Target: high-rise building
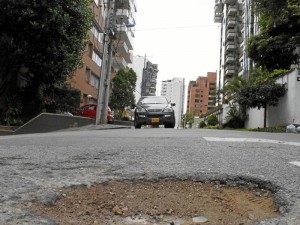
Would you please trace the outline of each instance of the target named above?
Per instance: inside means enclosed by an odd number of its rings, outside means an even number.
[[[71,86],[81,91],[81,105],[89,103],[97,103],[99,85],[101,73],[101,67],[103,58],[105,23],[107,11],[108,10],[107,5],[103,0],[94,0],[91,4],[91,8],[94,16],[93,25],[88,34],[89,40],[83,55],[83,66],[75,72],[74,76],[69,81]],[[111,65],[112,67],[112,74],[115,74],[120,68],[127,70],[128,68],[128,64],[132,62],[133,39],[134,35],[133,27],[135,23],[136,4],[136,0],[123,0],[116,2],[112,20],[115,25],[114,33],[115,37],[112,44],[113,52],[113,56]]]
[[[183,78],[175,77],[171,80],[168,80],[162,81],[161,86],[161,96],[165,96],[171,103],[177,104],[173,107],[175,112],[175,127],[180,127],[182,115],[183,115],[184,104],[185,94],[185,79]]]
[[[220,55],[218,78],[218,88],[221,89],[228,83],[233,76],[241,76],[247,79],[249,75],[249,72],[252,67],[252,61],[247,56],[246,45],[247,41],[251,35],[255,35],[259,32],[258,28],[257,17],[251,12],[252,4],[252,0],[215,0],[215,4],[214,21],[221,24]]]
[[[146,61],[143,71],[142,81],[141,90],[141,95],[144,96],[155,96],[156,94],[157,75],[159,70],[158,71],[158,66],[157,64],[153,64],[149,61]]]
[[[135,98],[136,104],[139,99],[140,99],[141,95],[142,82],[143,72],[146,58],[138,56],[134,56],[133,59],[133,63],[129,65],[135,72],[137,76],[137,78],[135,90],[134,95],[135,93]]]
[[[190,81],[188,88],[187,109],[188,112],[190,112],[194,113],[194,116],[199,116],[208,112],[216,107],[216,86],[217,76],[216,72],[208,72],[206,77],[204,76],[199,76],[196,81]]]

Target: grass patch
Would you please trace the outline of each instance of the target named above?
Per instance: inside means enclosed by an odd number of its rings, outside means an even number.
[[[268,132],[281,133],[285,133],[286,131],[286,127],[280,126],[279,127],[275,127],[259,128],[260,127],[256,128],[247,128],[237,129],[235,130],[246,131],[262,132]]]

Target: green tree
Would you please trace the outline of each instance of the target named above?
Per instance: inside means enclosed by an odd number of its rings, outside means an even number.
[[[187,112],[182,116],[181,123],[182,127],[185,128],[187,123],[188,124],[191,126],[192,123],[193,125],[194,121],[194,113],[192,112]]]
[[[135,72],[131,68],[128,72],[124,71],[126,70],[120,69],[112,80],[112,94],[110,98],[110,107],[114,110],[116,118],[121,119],[124,109],[127,106],[131,106],[135,104],[135,101],[134,92],[136,84],[137,76]]]
[[[248,82],[246,80],[239,76],[234,76],[224,88],[223,91],[226,99],[235,101],[236,98],[238,93],[247,86]]]
[[[237,101],[240,105],[245,106],[252,108],[264,108],[264,128],[266,128],[266,124],[267,106],[274,106],[278,105],[279,99],[281,97],[285,95],[286,91],[285,85],[275,83],[273,80],[272,80],[262,83],[257,83],[246,87],[239,92],[237,97]]]
[[[68,77],[72,75],[81,64],[82,53],[86,45],[87,33],[92,23],[92,14],[89,8],[91,0],[71,0],[69,1],[61,0],[2,0],[0,2],[0,103],[0,107],[5,108],[3,103],[6,98],[21,91],[20,95],[28,97],[31,102],[41,103],[42,91],[45,86],[50,86],[60,83],[64,83]],[[20,80],[26,81],[20,86]]]
[[[289,69],[291,64],[295,64],[299,63],[300,58],[299,54],[296,53],[295,48],[300,45],[300,4],[298,0],[278,0],[274,1],[266,0],[254,0],[255,8],[256,12],[260,15],[259,20],[259,24],[261,32],[259,35],[250,38],[247,44],[248,53],[249,57],[253,59],[258,67],[262,67],[267,69],[270,72],[276,69]]]

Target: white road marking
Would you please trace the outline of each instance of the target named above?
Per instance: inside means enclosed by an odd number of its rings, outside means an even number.
[[[267,139],[248,138],[228,138],[210,137],[203,137],[206,141],[223,142],[243,142],[260,143],[265,143],[282,144],[295,146],[299,146],[300,148],[300,142],[288,142],[275,140]]]
[[[290,164],[295,165],[300,167],[300,161],[292,161],[294,162],[289,162]]]

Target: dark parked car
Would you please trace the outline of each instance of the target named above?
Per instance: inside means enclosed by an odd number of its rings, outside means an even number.
[[[81,107],[80,107],[78,115],[84,117],[93,118],[91,119],[96,119],[96,115],[97,105],[95,104],[88,104]],[[112,123],[114,122],[114,118],[111,112],[110,106],[109,108],[108,106],[107,117],[107,121],[108,123]]]
[[[174,110],[171,106],[175,106],[175,103],[169,103],[167,99],[165,97],[159,96],[144,96],[139,99],[139,100],[136,106],[135,112],[134,115],[134,124],[135,128],[141,128],[142,125],[164,125],[166,129],[167,128],[174,128],[175,124],[175,119]]]

